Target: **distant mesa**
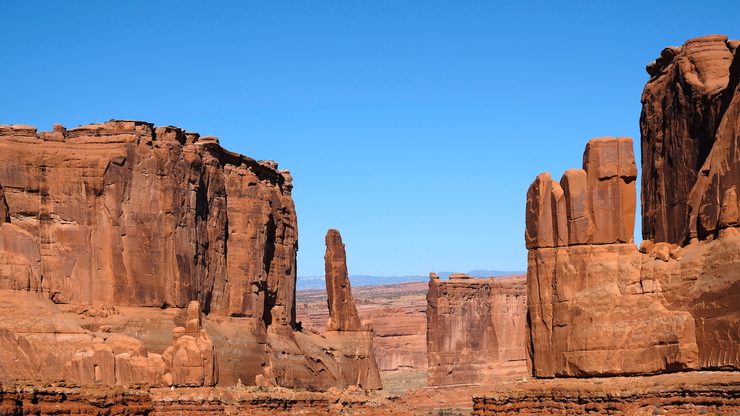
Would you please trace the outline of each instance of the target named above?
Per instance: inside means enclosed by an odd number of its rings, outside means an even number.
[[[428,275],[390,276],[350,275],[349,278],[354,286],[379,285],[384,285],[409,282],[418,281],[425,281],[429,279]],[[320,290],[324,288],[324,276],[307,276],[301,277],[299,276],[297,282],[297,290]],[[503,277],[523,275],[527,271],[506,271],[484,270],[474,270],[463,274],[473,277],[479,277],[483,278],[494,277]],[[441,279],[446,280],[455,272],[436,272]]]

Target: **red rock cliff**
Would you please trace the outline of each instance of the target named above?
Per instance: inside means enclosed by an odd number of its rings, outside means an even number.
[[[297,232],[290,174],[270,161],[258,161],[222,149],[215,137],[204,137],[172,126],[157,127],[145,122],[116,120],[67,130],[56,124],[51,132],[37,133],[34,127],[18,125],[0,127],[0,379],[66,380],[81,384],[121,384],[145,382],[155,386],[245,385],[280,386],[317,390],[355,385],[364,380],[356,376],[375,362],[369,357],[358,366],[360,335],[327,337],[300,330],[295,323],[295,291]],[[380,387],[366,381],[365,387]]]
[[[736,150],[740,134],[740,60],[737,53],[739,42],[727,40],[725,36],[709,36],[690,40],[680,48],[666,48],[659,59],[647,66],[651,77],[642,96],[642,161],[643,240],[639,252],[629,239],[634,213],[634,169],[628,167],[632,155],[615,149],[631,148],[624,139],[594,139],[603,145],[594,148],[592,139],[584,156],[584,170],[568,170],[559,184],[551,180],[548,174],[539,175],[528,191],[526,243],[529,250],[528,285],[529,360],[533,374],[540,377],[642,374],[697,369],[736,369],[740,367],[740,337],[736,329],[740,323],[740,227],[737,189],[740,185],[740,155]],[[617,177],[619,185],[605,185]],[[596,181],[588,179],[596,171]]]
[[[34,284],[56,302],[139,306],[186,307],[191,300],[198,300],[205,312],[220,315],[254,317],[268,321],[292,322],[293,316],[296,240],[296,220],[289,174],[277,170],[273,162],[260,162],[222,149],[214,137],[202,137],[175,127],[155,127],[149,123],[133,121],[114,121],[67,130],[57,126],[54,132],[37,133],[29,126],[0,126],[0,182],[4,189],[12,224],[37,243],[41,262]]]

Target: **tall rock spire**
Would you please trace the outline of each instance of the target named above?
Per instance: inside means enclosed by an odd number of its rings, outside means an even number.
[[[325,261],[325,274],[329,315],[329,321],[327,325],[327,331],[359,331],[363,330],[358,314],[354,298],[352,294],[346,263],[346,254],[339,230],[329,229],[325,239],[326,248]]]

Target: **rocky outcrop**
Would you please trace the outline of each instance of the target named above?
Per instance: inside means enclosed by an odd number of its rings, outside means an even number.
[[[347,362],[340,364],[343,386],[359,386],[370,389],[378,389],[382,388],[379,371],[374,353],[373,338],[373,331],[368,321],[365,326],[360,321],[347,272],[345,247],[338,230],[329,229],[325,238],[326,245],[325,263],[326,273],[325,277],[329,318],[324,336],[331,347],[338,352],[340,363]]]
[[[637,174],[631,138],[605,138],[592,139],[588,144],[584,156],[583,169],[571,169],[566,171],[559,182],[551,180],[549,172],[539,175],[530,187],[527,194],[526,219],[526,245],[528,249],[594,244],[626,243],[633,241],[636,196],[635,181]]]
[[[320,390],[358,384],[372,361],[372,336],[363,331],[348,332],[340,341],[300,330],[295,321],[295,283],[297,232],[290,174],[271,161],[259,161],[222,149],[217,139],[170,126],[158,127],[139,121],[115,120],[68,129],[56,124],[53,131],[37,133],[33,126],[0,124],[0,291],[12,291],[0,309],[2,379],[73,380],[81,384],[117,384],[145,382],[154,385],[187,386],[253,384]],[[365,387],[377,386],[368,380]]]
[[[122,416],[149,415],[202,416],[209,415],[242,414],[261,416],[302,414],[307,415],[392,415],[407,416],[420,414],[403,404],[372,393],[350,388],[344,390],[332,389],[326,393],[300,392],[277,388],[200,388],[174,389],[150,388],[144,385],[122,386],[118,387],[98,386],[77,387],[62,383],[3,383],[0,387],[0,413],[7,415],[59,415],[64,414]]]
[[[734,158],[726,144],[731,142],[738,115],[736,92],[740,68],[735,52],[739,41],[728,41],[726,36],[714,35],[689,40],[682,47],[669,47],[663,50],[660,57],[647,68],[650,78],[642,95],[642,112],[640,122],[642,141],[642,158],[643,164],[642,187],[643,239],[682,245],[687,242],[690,236],[706,235],[715,231],[723,193],[733,185],[728,182],[719,184],[718,170],[722,172],[737,171],[719,160],[729,156],[728,162]],[[703,178],[701,188],[713,183],[706,196],[703,190],[692,191],[698,178]],[[712,166],[714,175],[706,175]]]
[[[326,247],[325,262],[325,279],[327,291],[327,299],[329,314],[329,319],[327,326],[327,331],[362,331],[362,324],[360,320],[352,293],[346,265],[346,252],[339,231],[330,228],[327,233],[325,240]]]
[[[173,344],[161,354],[150,353],[142,341],[126,335],[115,334],[104,337],[95,337],[86,345],[79,349],[71,360],[68,380],[82,386],[95,384],[114,385],[125,385],[137,383],[145,383],[153,387],[172,386],[198,387],[216,385],[218,378],[218,369],[214,346],[206,331],[202,327],[198,301],[192,301],[187,310],[187,327],[176,327],[173,331]]]
[[[525,330],[526,324],[525,279],[517,278],[498,281],[494,279],[474,279],[463,274],[454,274],[446,281],[440,280],[436,274],[431,272],[427,297],[427,349],[429,361],[427,387],[447,386],[461,384],[483,384],[499,380],[520,378],[526,374]]]
[[[550,179],[548,174],[539,175],[530,188],[527,198],[528,283],[527,292],[529,336],[528,348],[531,373],[537,377],[641,374],[698,367],[698,358],[694,321],[688,312],[668,310],[661,300],[660,283],[642,276],[642,255],[631,241],[634,225],[636,168],[629,138],[600,138],[590,141],[585,151],[583,169],[566,170],[560,185]],[[557,245],[546,245],[549,235],[561,235]],[[561,229],[558,224],[567,224],[567,232]],[[549,211],[541,208],[549,204]]]
[[[719,35],[688,40],[681,48],[668,48],[647,68],[651,77],[642,96],[642,161],[643,241],[639,249],[623,239],[593,239],[601,227],[621,229],[631,224],[631,207],[622,204],[623,221],[612,216],[599,223],[600,212],[595,202],[585,210],[568,209],[568,201],[580,199],[584,193],[594,200],[603,181],[601,175],[604,149],[584,155],[584,171],[599,170],[599,181],[576,180],[576,196],[567,196],[574,188],[563,184],[576,173],[566,174],[561,182],[567,214],[568,245],[551,236],[562,235],[558,184],[541,174],[529,189],[527,208],[527,246],[529,250],[528,291],[530,338],[529,353],[533,375],[542,377],[641,374],[697,369],[740,369],[740,338],[735,329],[740,323],[740,235],[737,192],[740,181],[740,155],[735,151],[740,134],[740,60],[737,53],[739,43]],[[621,187],[622,201],[628,201],[632,191]]]
[[[474,407],[473,416],[504,415],[560,414],[575,415],[659,415],[679,416],[686,415],[716,415],[737,414],[740,410],[740,403],[737,399],[740,389],[740,375],[736,372],[695,372],[691,373],[651,376],[647,377],[624,377],[589,379],[531,380],[524,383],[493,386],[492,390],[473,397]]]

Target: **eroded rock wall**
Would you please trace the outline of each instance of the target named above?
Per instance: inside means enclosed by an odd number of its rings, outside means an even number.
[[[726,36],[714,35],[689,40],[683,46],[665,48],[658,59],[646,67],[650,77],[642,95],[642,112],[640,120],[642,148],[642,227],[644,239],[675,244],[685,244],[689,233],[690,197],[692,188],[715,143],[718,130],[736,86],[736,81],[730,82],[730,69],[738,41],[728,41]]]
[[[518,278],[499,281],[492,279],[474,279],[464,275],[454,274],[445,282],[432,273],[427,296],[427,349],[429,361],[427,387],[446,386],[461,384],[481,384],[520,377],[526,375],[525,330],[525,319],[526,311],[524,279]]]
[[[536,377],[581,376],[659,373],[693,369],[740,369],[740,263],[740,228],[737,190],[740,185],[740,155],[736,149],[740,138],[740,59],[737,52],[739,43],[720,35],[688,40],[684,46],[667,48],[647,69],[651,77],[642,95],[643,110],[641,120],[643,173],[642,177],[643,237],[639,250],[623,238],[594,239],[603,229],[627,232],[632,218],[631,193],[628,174],[621,185],[603,194],[602,161],[614,158],[601,156],[608,148],[595,149],[590,141],[584,159],[584,171],[599,170],[598,181],[590,181],[580,171],[567,171],[560,183],[553,182],[547,173],[539,176],[529,189],[527,206],[528,288],[531,370]],[[606,205],[615,206],[621,197],[623,221],[598,207],[597,200],[613,201]],[[592,201],[591,205],[582,203],[584,192]],[[562,232],[562,223],[567,225],[568,233]]]
[[[583,169],[567,170],[559,183],[552,181],[548,174],[539,175],[527,194],[528,289],[527,293],[529,336],[528,345],[530,370],[535,377],[582,376],[652,373],[669,370],[697,368],[698,360],[694,321],[688,312],[668,310],[661,300],[660,284],[641,276],[643,256],[632,242],[634,224],[636,171],[630,138],[600,138],[589,141],[584,154]],[[556,244],[551,235],[561,235]]]
[[[53,131],[37,133],[34,127],[22,125],[0,125],[0,293],[7,291],[0,308],[0,375],[1,379],[70,380],[81,385],[145,383],[155,386],[261,385],[320,390],[357,384],[373,378],[366,372],[372,362],[372,336],[361,330],[337,339],[299,330],[295,322],[295,295],[297,232],[290,174],[271,161],[259,161],[224,150],[215,137],[206,137],[171,126],[155,127],[147,122],[116,120],[67,130],[56,124]],[[335,320],[350,322],[339,310]],[[362,386],[379,388],[369,381]]]
[[[133,121],[113,121],[65,130],[58,125],[53,132],[38,133],[30,126],[0,126],[0,178],[9,210],[10,222],[34,238],[42,259],[37,278],[41,290],[56,302],[186,308],[190,300],[198,300],[205,312],[218,315],[254,317],[270,322],[292,323],[293,315],[296,241],[296,216],[290,192],[290,175],[271,162],[260,162],[222,149],[214,137],[202,137],[175,127],[155,127],[149,123]]]

